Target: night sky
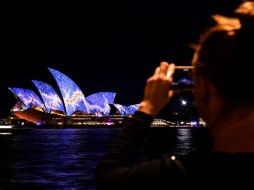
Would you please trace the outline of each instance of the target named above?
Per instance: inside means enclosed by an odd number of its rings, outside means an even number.
[[[15,98],[7,87],[18,87],[36,89],[30,81],[34,79],[49,83],[56,87],[55,82],[47,69],[49,67],[64,73],[76,82],[86,96],[99,91],[110,91],[118,93],[114,102],[126,105],[135,104],[141,101],[146,80],[152,73],[161,60],[171,61],[179,65],[189,65],[192,55],[192,51],[189,47],[189,43],[195,43],[200,32],[211,23],[210,14],[221,13],[226,14],[236,7],[239,0],[198,0],[166,1],[158,0],[150,3],[145,1],[121,1],[117,3],[111,3],[107,1],[103,3],[97,1],[80,4],[71,3],[51,4],[11,4],[3,7],[5,11],[2,18],[1,29],[1,46],[0,105],[0,116],[4,117],[9,114],[9,110],[16,102]]]

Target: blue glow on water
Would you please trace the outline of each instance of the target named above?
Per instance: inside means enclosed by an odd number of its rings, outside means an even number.
[[[42,97],[43,100],[48,112],[50,113],[52,109],[54,110],[58,110],[63,112],[64,113],[65,113],[64,106],[60,98],[56,92],[51,85],[44,82],[41,82],[36,80],[32,80],[32,81],[37,88]]]
[[[0,181],[0,189],[6,189],[25,190],[29,189],[42,190],[58,190],[62,189],[77,190],[95,190],[95,170],[97,165],[103,156],[108,146],[119,132],[121,128],[107,128],[87,129],[49,129],[17,130],[12,130],[11,134],[7,135],[0,135],[0,146],[1,150],[0,169],[1,180]],[[178,128],[151,128],[151,133],[149,133],[140,151],[139,159],[156,158],[161,159],[161,154],[168,154],[176,156],[186,154],[192,151],[206,150],[207,129],[203,128],[188,128],[184,129]]]

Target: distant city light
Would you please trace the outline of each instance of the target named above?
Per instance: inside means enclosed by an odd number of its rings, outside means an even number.
[[[0,129],[9,129],[13,127],[10,125],[0,125]]]
[[[0,133],[0,135],[11,135],[13,133],[6,132],[4,133]]]
[[[107,122],[106,125],[109,125],[107,126],[114,124],[111,122]]]
[[[197,125],[197,121],[191,121],[191,125]]]
[[[181,104],[184,105],[188,104],[187,103],[187,101],[185,100],[181,100]]]

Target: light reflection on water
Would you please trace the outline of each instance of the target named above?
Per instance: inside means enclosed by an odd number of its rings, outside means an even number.
[[[190,152],[192,147],[191,139],[192,141],[191,136],[192,138],[191,131],[187,129],[189,128],[179,128],[176,133],[177,133],[176,136],[177,139],[176,144],[176,149],[179,150],[179,154],[184,154],[189,152],[189,150]]]
[[[95,129],[38,129],[17,131],[13,130],[9,135],[0,135],[0,145],[1,149],[0,164],[0,185],[1,189],[13,189],[17,190],[34,189],[38,190],[59,189],[91,190],[95,189],[94,174],[96,166],[103,154],[107,146],[118,132],[120,129],[110,128],[112,129]],[[156,128],[151,130],[150,135],[146,138],[143,149],[143,153],[141,150],[140,158],[155,157],[164,152],[179,154],[185,154],[197,148],[194,140],[195,134],[191,129],[180,129]]]
[[[1,132],[0,135],[11,135],[13,133],[9,132]]]

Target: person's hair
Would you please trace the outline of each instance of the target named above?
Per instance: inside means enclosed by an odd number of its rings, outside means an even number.
[[[224,100],[232,105],[234,104],[253,103],[254,101],[254,92],[253,88],[254,84],[254,10],[254,2],[244,2],[235,10],[235,17],[230,18],[218,15],[213,16],[216,22],[216,25],[207,30],[200,38],[200,41],[197,47],[196,52],[197,59],[195,65],[197,75],[203,75],[213,82],[220,93]]]

